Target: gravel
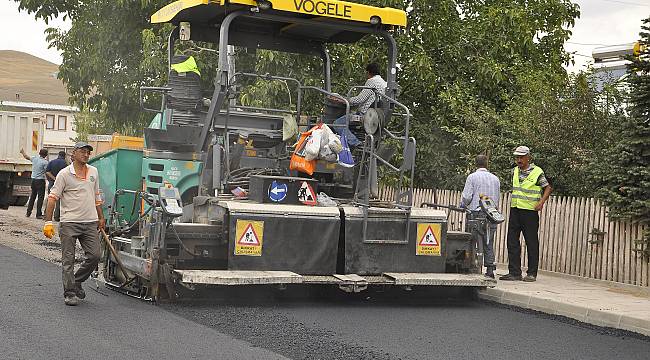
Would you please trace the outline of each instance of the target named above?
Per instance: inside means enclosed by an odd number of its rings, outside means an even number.
[[[40,219],[36,219],[34,215],[28,218],[25,215],[26,211],[26,207],[11,206],[8,210],[0,210],[0,244],[26,253],[49,262],[61,265],[61,246],[58,223],[55,223],[56,235],[50,240],[42,234],[42,229],[45,221]],[[82,261],[83,251],[77,242],[76,249],[75,263],[79,263]]]

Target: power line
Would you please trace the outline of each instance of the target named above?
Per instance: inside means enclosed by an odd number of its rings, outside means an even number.
[[[571,44],[577,45],[594,46],[612,46],[607,44],[593,43],[582,43],[578,42],[566,41],[566,43]]]
[[[591,56],[577,53],[571,53],[571,55],[580,56],[588,58],[594,58]]]

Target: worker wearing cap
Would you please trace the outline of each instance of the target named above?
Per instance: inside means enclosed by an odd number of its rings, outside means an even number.
[[[85,293],[80,284],[87,279],[95,269],[99,261],[100,251],[100,244],[98,234],[98,228],[103,229],[105,222],[101,206],[102,202],[100,194],[98,172],[96,168],[87,164],[93,148],[88,143],[80,142],[75,145],[72,155],[72,163],[60,171],[50,192],[45,217],[46,223],[42,231],[46,237],[51,238],[54,234],[54,228],[51,220],[56,201],[60,199],[60,234],[62,253],[64,299],[66,305],[77,305],[80,299],[85,298]],[[85,258],[76,273],[73,273],[76,240],[78,240],[85,254]]]
[[[518,146],[514,152],[517,166],[513,170],[513,187],[511,199],[511,205],[507,235],[508,263],[509,273],[499,278],[501,280],[522,280],[520,234],[523,232],[527,250],[528,260],[527,276],[523,280],[529,282],[536,282],[539,258],[539,240],[538,236],[539,220],[539,214],[550,195],[552,189],[541,168],[531,163],[530,150],[527,146]]]

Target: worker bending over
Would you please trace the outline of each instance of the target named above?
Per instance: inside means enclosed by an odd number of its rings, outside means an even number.
[[[488,223],[486,215],[480,208],[480,200],[482,196],[487,196],[492,200],[497,208],[499,204],[500,190],[500,182],[498,178],[487,170],[488,163],[488,159],[486,155],[478,155],[475,162],[477,170],[468,176],[463,190],[460,207],[469,210],[468,220],[477,220],[484,225],[478,226],[475,230],[481,237],[483,245],[484,259],[484,263],[486,267],[486,277],[495,278],[494,272],[496,268],[494,251],[493,246],[497,225],[493,223]]]

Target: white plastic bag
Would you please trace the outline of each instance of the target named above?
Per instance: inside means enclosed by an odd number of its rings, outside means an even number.
[[[311,136],[307,141],[305,147],[304,156],[307,161],[316,159],[319,155],[321,146],[321,141],[322,129],[313,129]]]
[[[334,132],[332,131],[330,127],[325,124],[322,124],[320,128],[322,132],[321,133],[321,147],[327,146],[332,136],[334,136]]]
[[[320,128],[320,138],[321,138],[318,158],[326,161],[333,162],[337,162],[337,157],[335,153],[330,149],[328,145],[332,137],[335,137],[335,135],[327,125],[322,124]]]
[[[296,120],[293,115],[289,114],[285,114],[283,117],[283,141],[287,141],[299,135],[300,134]]]
[[[329,143],[328,144],[329,149],[336,154],[339,154],[343,149],[340,139],[338,135],[334,134],[330,139]]]
[[[338,158],[337,154],[332,151],[329,146],[322,146],[320,150],[319,157],[321,159],[330,162],[337,162]]]
[[[317,198],[318,206],[331,207],[336,207],[337,203],[333,200],[326,194],[322,192],[320,192],[317,196]]]
[[[324,124],[323,123],[322,128],[321,139],[321,157],[329,156],[330,152],[337,154],[342,151],[342,146],[339,138],[337,134],[332,131],[331,128]]]

